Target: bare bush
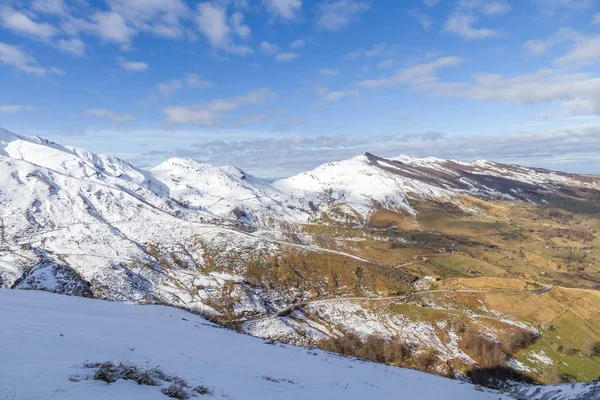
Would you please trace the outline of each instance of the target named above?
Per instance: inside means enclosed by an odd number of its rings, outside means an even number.
[[[350,356],[353,356],[377,362],[398,366],[406,366],[412,355],[412,351],[408,345],[397,338],[387,339],[378,335],[370,335],[363,341],[356,333],[348,332],[341,336],[330,338],[318,344],[322,349]]]
[[[428,349],[418,354],[414,357],[414,362],[417,369],[424,371],[431,371],[437,362],[437,358],[436,351],[432,349]]]
[[[525,348],[529,346],[534,343],[537,338],[536,334],[532,332],[522,328],[514,327],[502,336],[502,340],[504,347],[504,351],[508,354],[512,354],[518,350]]]
[[[190,394],[186,388],[180,384],[176,383],[173,383],[160,391],[168,397],[177,399],[182,400],[186,400],[190,398]]]
[[[500,366],[504,366],[506,362],[506,355],[503,350],[501,344],[481,335],[480,333],[472,329],[468,329],[462,338],[461,345],[465,350],[480,366],[488,368]]]

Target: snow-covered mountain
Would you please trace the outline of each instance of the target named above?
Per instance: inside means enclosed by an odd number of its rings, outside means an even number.
[[[419,159],[403,156],[388,160],[367,153],[344,161],[325,164],[311,171],[270,184],[254,177],[235,167],[217,167],[187,159],[170,159],[148,171],[139,169],[120,159],[54,143],[38,137],[25,137],[0,129],[0,201],[1,245],[5,250],[0,260],[0,286],[44,285],[31,277],[48,276],[48,268],[70,269],[73,273],[64,276],[76,277],[90,285],[92,293],[98,296],[139,301],[150,293],[162,300],[206,309],[204,299],[211,290],[195,290],[195,286],[210,287],[218,279],[203,275],[201,284],[196,281],[198,272],[190,275],[189,268],[201,269],[206,263],[206,250],[224,254],[229,249],[239,253],[245,248],[248,255],[308,243],[297,233],[290,244],[290,225],[321,220],[323,213],[335,219],[364,224],[372,211],[383,208],[408,214],[416,214],[415,201],[449,202],[467,195],[543,202],[545,194],[579,195],[598,199],[599,178],[479,161],[468,163],[431,158]],[[244,262],[238,260],[229,271],[235,275],[244,269]],[[165,273],[165,264],[178,266]],[[323,251],[313,247],[303,246],[306,251]]]
[[[319,241],[302,229],[311,224],[366,226],[372,213],[382,209],[413,217],[422,203],[437,204],[451,202],[462,208],[461,199],[466,196],[513,201],[522,200],[543,204],[553,196],[566,196],[584,201],[600,201],[600,178],[480,161],[468,163],[430,158],[420,159],[403,156],[387,160],[367,153],[344,161],[325,164],[313,170],[269,184],[234,167],[218,167],[187,159],[170,159],[147,172],[117,158],[0,130],[0,288],[34,289],[137,303],[160,303],[181,307],[228,321],[236,321],[243,331],[264,337],[281,338],[297,343],[310,344],[337,332],[318,324],[294,309],[294,305],[334,296],[356,296],[360,299],[391,295],[405,290],[416,277],[403,270],[333,248],[318,247]],[[347,315],[360,315],[373,329],[367,333],[385,332],[378,327],[386,325],[393,334],[399,328],[407,336],[437,338],[434,326],[365,313],[349,303],[311,303],[307,310],[336,321],[349,320]],[[438,342],[438,355],[442,361],[460,355],[456,339],[449,343]]]
[[[245,223],[264,225],[272,225],[278,221],[307,222],[309,214],[298,209],[299,202],[293,202],[286,194],[281,192],[270,184],[254,177],[235,167],[230,166],[219,167],[189,159],[172,158],[151,169],[152,175],[169,188],[169,197],[188,208],[205,210],[221,217],[239,219]]]
[[[412,205],[413,201],[447,202],[469,195],[487,198],[498,198],[511,201],[522,200],[536,202],[544,202],[544,196],[555,194],[572,194],[578,190],[595,189],[595,193],[589,194],[595,199],[599,199],[600,179],[590,177],[479,160],[469,163],[433,158],[416,158],[405,156],[387,159],[366,153],[347,160],[325,164],[315,169],[274,183],[275,187],[301,202],[310,202],[310,208],[327,211],[336,210],[338,214],[355,215],[357,222],[366,221],[370,213],[379,208],[413,214],[417,212]]]

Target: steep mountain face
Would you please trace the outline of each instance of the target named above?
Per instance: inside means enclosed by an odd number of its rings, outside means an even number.
[[[172,158],[146,172],[116,158],[0,130],[0,288],[30,289],[140,303],[163,303],[199,312],[254,335],[316,346],[352,331],[366,337],[402,338],[412,356],[393,363],[458,377],[482,363],[464,344],[464,333],[477,329],[501,342],[518,328],[536,335],[551,335],[539,326],[546,324],[572,330],[573,319],[586,328],[564,339],[547,338],[547,347],[530,354],[519,348],[507,350],[506,359],[526,373],[547,377],[545,364],[535,361],[552,352],[556,361],[561,357],[551,342],[569,340],[568,346],[581,349],[587,337],[600,339],[600,316],[592,306],[597,292],[587,290],[600,287],[600,224],[593,213],[600,213],[600,178],[480,161],[468,163],[430,158],[420,159],[403,156],[386,160],[367,153],[269,184],[234,167],[217,167],[192,160]],[[508,307],[517,296],[550,311],[542,315]],[[595,355],[581,360],[568,359],[563,363],[594,371]],[[581,294],[552,286],[582,287]],[[421,358],[431,353],[434,361],[423,364]],[[576,378],[589,381],[592,371]],[[567,307],[578,312],[567,319]]]

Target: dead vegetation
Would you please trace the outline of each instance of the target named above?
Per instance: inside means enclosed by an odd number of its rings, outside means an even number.
[[[211,394],[212,392],[208,387],[203,385],[191,388],[186,380],[178,376],[165,373],[157,366],[153,368],[141,368],[132,363],[124,362],[115,363],[111,361],[100,363],[85,363],[83,368],[91,368],[95,369],[93,379],[105,382],[111,384],[121,380],[130,380],[135,382],[140,385],[162,387],[161,392],[168,397],[182,400],[186,400],[193,396]]]
[[[534,343],[537,338],[537,336],[531,332],[521,328],[513,327],[501,336],[501,340],[491,337],[473,328],[467,328],[462,337],[460,344],[464,351],[477,362],[477,366],[469,370],[467,374],[473,383],[484,385],[490,387],[498,387],[509,380],[525,382],[533,381],[529,377],[509,367],[507,364],[508,358],[517,351]]]
[[[363,359],[395,366],[412,368],[424,371],[432,371],[434,367],[439,361],[434,349],[428,349],[418,352],[414,348],[397,337],[389,339],[379,335],[370,335],[363,339],[355,333],[351,332],[346,332],[339,336],[332,337],[326,340],[319,342],[319,347],[325,350],[349,356],[357,357]]]

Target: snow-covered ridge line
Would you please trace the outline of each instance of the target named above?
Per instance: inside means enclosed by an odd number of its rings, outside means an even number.
[[[509,200],[541,201],[540,195],[558,192],[564,187],[595,189],[600,188],[600,179],[587,175],[576,175],[478,160],[468,163],[431,157],[416,158],[403,155],[395,158],[385,159],[366,153],[343,161],[324,164],[312,170],[269,184],[235,167],[219,167],[193,160],[177,158],[171,159],[147,171],[136,168],[127,162],[108,155],[96,155],[82,149],[60,145],[38,137],[25,137],[0,129],[0,155],[29,162],[35,165],[76,178],[103,184],[125,191],[162,210],[187,220],[205,220],[213,218],[223,218],[248,224],[273,227],[282,223],[305,223],[320,217],[324,213],[333,218],[365,223],[373,211],[382,208],[414,215],[413,200],[443,202],[451,201],[465,195],[493,197]]]

